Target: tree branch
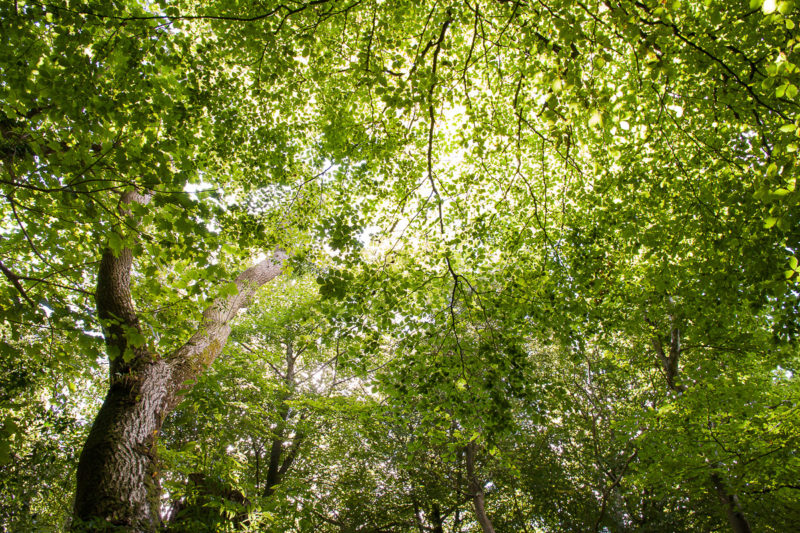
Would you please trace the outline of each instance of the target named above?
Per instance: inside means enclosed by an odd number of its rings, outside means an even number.
[[[131,361],[147,358],[148,352],[145,346],[128,346],[129,333],[132,329],[141,336],[141,329],[130,291],[130,272],[133,258],[132,251],[126,247],[116,253],[107,246],[103,252],[98,271],[97,286],[95,297],[96,305],[109,353],[112,375],[123,372],[126,366],[125,359]],[[147,204],[150,200],[150,195],[143,195],[132,189],[120,197],[119,211],[123,216],[130,213],[129,204],[134,203]],[[133,357],[124,354],[130,348],[133,353]]]
[[[7,268],[0,260],[0,269],[6,277],[12,284],[26,301],[32,306],[35,307],[35,304],[27,294],[23,287],[19,281],[20,277]]]
[[[470,495],[472,497],[477,519],[484,533],[495,533],[492,523],[486,513],[485,506],[485,498],[482,484],[479,481],[475,472],[475,460],[477,447],[477,443],[473,440],[466,446],[466,464]]]
[[[172,369],[172,383],[176,392],[170,400],[170,404],[177,405],[183,393],[191,386],[189,382],[194,382],[217,357],[226,343],[231,330],[229,323],[241,308],[246,307],[257,290],[263,285],[282,273],[284,261],[289,257],[285,251],[277,250],[274,255],[247,269],[236,278],[235,283],[238,291],[235,295],[217,297],[204,312],[200,327],[187,343],[173,352],[169,358]]]

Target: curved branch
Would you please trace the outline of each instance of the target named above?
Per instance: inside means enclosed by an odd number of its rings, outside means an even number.
[[[31,306],[35,307],[36,305],[28,295],[23,287],[20,282],[20,276],[17,275],[5,266],[1,260],[0,262],[0,269],[6,277],[12,284],[17,290],[20,294]]]
[[[233,295],[217,297],[204,312],[201,324],[197,331],[188,342],[173,352],[169,358],[172,369],[171,388],[174,392],[169,402],[171,406],[177,405],[185,392],[190,388],[193,383],[217,357],[226,343],[231,330],[229,322],[241,308],[246,307],[254,294],[260,287],[282,273],[285,260],[289,257],[285,251],[277,250],[272,257],[266,259],[242,272],[235,281],[238,292]]]

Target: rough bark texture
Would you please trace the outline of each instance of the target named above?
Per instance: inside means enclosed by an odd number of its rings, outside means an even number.
[[[187,343],[178,349],[168,357],[172,371],[170,386],[175,388],[175,393],[170,400],[170,411],[178,403],[202,373],[217,357],[226,343],[231,330],[229,322],[241,308],[246,306],[258,288],[278,276],[282,271],[283,262],[288,258],[286,253],[279,251],[274,254],[272,258],[266,259],[243,272],[235,280],[238,290],[238,294],[215,300],[204,312],[200,327]]]
[[[78,469],[75,502],[76,529],[87,527],[83,522],[100,523],[107,523],[128,528],[133,531],[154,531],[160,521],[158,476],[155,467],[155,443],[163,418],[168,391],[169,369],[164,362],[158,361],[147,365],[129,376],[113,379],[109,391],[93,425],[80,457]]]
[[[103,253],[98,273],[96,300],[98,315],[104,326],[104,333],[110,358],[110,388],[83,449],[78,463],[73,530],[96,530],[114,526],[126,531],[155,531],[160,523],[160,492],[155,457],[157,436],[165,417],[179,402],[195,381],[220,353],[230,333],[229,322],[259,287],[281,273],[286,254],[280,252],[243,272],[236,280],[238,294],[215,300],[204,313],[200,327],[187,343],[166,358],[151,353],[146,346],[136,346],[128,341],[131,332],[142,333],[130,292],[131,251],[125,248],[116,254],[107,248]],[[125,205],[132,202],[147,203],[149,197],[127,192],[121,199],[122,213],[126,214]]]
[[[476,517],[484,533],[495,533],[492,523],[487,514],[485,508],[485,497],[483,489],[483,485],[478,479],[475,472],[476,443],[473,441],[466,446],[466,465],[469,484],[469,488],[475,510]]]

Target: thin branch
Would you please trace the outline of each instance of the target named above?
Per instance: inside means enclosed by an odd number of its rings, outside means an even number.
[[[180,15],[172,17],[165,15],[131,16],[110,15],[87,11],[75,10],[57,6],[49,5],[37,2],[31,2],[35,5],[38,5],[48,10],[56,11],[60,10],[82,15],[91,16],[103,20],[117,20],[121,22],[138,21],[145,21],[164,20],[168,21],[181,20],[213,20],[237,22],[256,22],[270,17],[283,10],[287,10],[287,17],[317,5],[321,5],[327,3],[332,0],[313,0],[305,4],[301,4],[300,8],[291,9],[288,5],[282,4],[267,12],[249,17],[236,16],[232,15]]]
[[[0,260],[0,269],[6,277],[12,284],[22,296],[30,305],[35,307],[35,304],[32,300],[28,295],[22,285],[19,281],[20,277],[14,273],[9,269]]]

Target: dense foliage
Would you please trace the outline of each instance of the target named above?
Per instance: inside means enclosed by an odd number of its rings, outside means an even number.
[[[583,531],[789,531],[800,522],[800,395],[798,337],[800,333],[800,191],[796,187],[800,138],[800,20],[793,0],[505,0],[453,2],[396,0],[14,1],[0,5],[0,531],[55,531],[119,527],[124,530],[400,532]],[[246,290],[237,274],[277,250],[289,255],[279,275],[243,306],[219,358],[205,357],[172,389],[142,450],[154,466],[146,483],[164,524],[133,521],[118,514],[72,518],[78,458],[106,391],[141,378],[147,365],[176,362],[188,340],[210,328],[207,313]],[[104,275],[127,257],[133,262],[113,276]],[[123,288],[117,308],[108,287]]]

